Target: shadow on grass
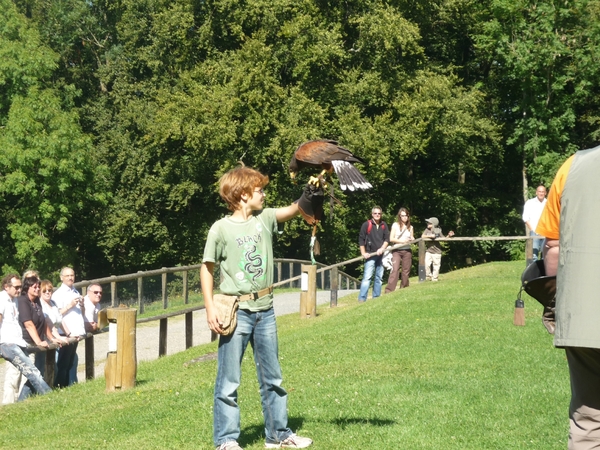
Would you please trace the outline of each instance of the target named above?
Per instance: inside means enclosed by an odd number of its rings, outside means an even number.
[[[243,447],[252,445],[258,442],[264,442],[265,438],[264,429],[264,425],[247,427],[242,429],[241,435],[237,442]],[[288,427],[293,431],[301,429],[304,422],[304,418],[300,417],[288,417]]]
[[[369,425],[381,427],[395,425],[397,422],[393,420],[386,419],[370,418],[362,418],[338,418],[330,422],[334,424],[339,427],[344,431],[348,425]]]

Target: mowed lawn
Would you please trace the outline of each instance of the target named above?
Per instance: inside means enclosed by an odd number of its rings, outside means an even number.
[[[524,293],[526,327],[513,326],[514,306],[524,262],[486,264],[441,275],[439,283],[419,283],[412,278],[410,288],[358,305],[356,295],[340,299],[338,308],[319,307],[317,318],[301,320],[296,314],[278,318],[281,363],[289,396],[289,424],[294,430],[315,440],[314,449],[566,449],[568,425],[569,380],[564,352],[553,347],[551,338],[541,324],[541,307]],[[216,350],[215,342],[138,366],[137,388],[118,393],[106,393],[103,378],[21,403],[0,408],[0,444],[1,448],[156,449],[171,448],[212,449],[212,393],[216,369],[216,360],[193,361]],[[242,435],[239,442],[246,449],[264,448],[264,428],[251,349],[245,356],[239,399],[242,415]]]

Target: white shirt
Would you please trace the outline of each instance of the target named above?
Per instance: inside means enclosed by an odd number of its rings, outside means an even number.
[[[89,323],[93,322],[98,323],[98,313],[100,310],[100,304],[94,304],[87,295],[84,298],[84,310],[85,316],[84,320]]]
[[[54,301],[50,300],[51,305],[42,300],[41,302],[43,311],[45,316],[50,319],[50,320],[54,326],[59,327],[62,321],[62,315],[58,307]]]
[[[0,294],[0,313],[2,316],[2,321],[0,325],[0,343],[5,344],[15,344],[21,347],[27,347],[27,344],[23,338],[22,329],[19,320],[18,303],[17,298],[11,299],[7,292],[4,289]]]
[[[62,322],[67,326],[72,336],[80,336],[86,334],[82,312],[79,303],[66,312],[63,316]],[[53,293],[52,298],[56,303],[59,309],[63,309],[70,304],[74,297],[80,297],[80,293],[74,288],[70,288],[64,284],[60,284],[62,285]],[[64,334],[62,329],[58,331],[62,334]]]
[[[525,203],[522,218],[524,222],[529,222],[531,226],[531,230],[535,231],[536,228],[544,208],[547,201],[545,197],[541,203],[537,197],[530,199]]]

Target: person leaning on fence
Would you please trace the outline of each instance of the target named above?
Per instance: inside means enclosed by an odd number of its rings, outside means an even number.
[[[410,222],[410,216],[407,208],[400,208],[397,215],[397,220],[393,224],[390,233],[390,246],[401,244],[399,248],[392,250],[392,260],[393,264],[385,291],[385,293],[395,292],[399,276],[399,272],[401,269],[401,283],[400,288],[404,288],[409,286],[410,269],[412,264],[412,253],[410,244],[407,243],[414,240],[414,232],[413,227]]]
[[[37,276],[34,276],[23,279],[22,288],[22,295],[17,299],[19,312],[19,319],[22,329],[23,338],[30,347],[34,346],[48,348],[50,343],[59,343],[52,337],[52,331],[43,312],[43,308],[40,299],[40,280]],[[32,359],[35,365],[43,376],[46,362],[46,351],[38,351],[29,355]],[[21,390],[20,398],[23,399],[31,396],[31,386],[26,383]]]
[[[241,450],[237,441],[240,435],[240,412],[237,399],[237,394],[241,378],[241,362],[249,342],[253,347],[265,423],[266,448],[304,448],[313,444],[311,439],[295,435],[288,426],[287,407],[287,391],[281,386],[282,376],[278,356],[278,340],[272,293],[273,271],[273,237],[278,231],[278,223],[284,222],[299,214],[303,203],[312,201],[307,196],[307,189],[298,204],[276,209],[264,207],[265,194],[264,189],[268,182],[268,177],[251,168],[241,167],[227,172],[219,181],[221,198],[226,202],[232,214],[214,223],[210,229],[205,246],[201,271],[201,282],[209,329],[219,334],[218,365],[214,396],[214,443],[219,450]],[[220,293],[239,297],[239,307],[236,327],[232,334],[223,335],[222,324],[213,300],[214,276],[214,265],[220,261],[221,282]]]
[[[439,272],[441,267],[442,249],[439,243],[436,239],[445,237],[439,224],[439,220],[435,217],[430,217],[432,218],[426,219],[427,227],[423,232],[422,237],[425,241],[426,249],[425,258],[426,280],[438,281]],[[454,236],[454,232],[449,230],[447,238]]]
[[[27,344],[23,338],[23,333],[19,318],[19,310],[17,296],[20,290],[21,282],[17,274],[9,274],[2,279],[3,290],[0,294],[0,354],[18,370],[27,380],[18,400],[23,400],[32,391],[38,394],[46,394],[52,390],[44,380],[42,375],[31,360],[27,351]],[[7,397],[12,397],[14,403],[15,391],[10,387],[5,382],[4,403],[13,403]]]
[[[62,283],[52,296],[52,298],[56,303],[63,317],[63,324],[65,324],[69,332],[65,333],[64,330],[59,330],[63,336],[79,338],[86,335],[83,317],[81,309],[82,298],[79,292],[73,287],[75,280],[75,274],[73,269],[69,267],[62,267],[60,274],[60,278]],[[61,347],[58,351],[56,370],[54,385],[57,387],[65,387],[73,384],[77,382],[77,369],[78,361],[77,354],[78,340],[68,345]]]
[[[600,449],[600,303],[599,299],[600,279],[597,274],[600,263],[600,235],[592,232],[600,221],[600,198],[598,194],[600,166],[600,146],[589,150],[580,151],[566,161],[558,171],[551,187],[547,202],[535,232],[547,238],[544,245],[544,264],[547,277],[556,275],[556,321],[554,333],[554,346],[565,349],[570,376],[571,398],[569,409],[570,426],[568,444],[570,450]]]
[[[43,311],[49,326],[51,329],[53,338],[62,345],[68,345],[68,340],[63,336],[61,336],[58,330],[59,328],[63,330],[66,335],[70,333],[67,327],[62,322],[62,315],[57,305],[51,298],[53,291],[53,284],[48,280],[42,280],[40,286],[40,297]]]
[[[362,224],[359,234],[358,242],[361,254],[365,260],[363,277],[361,283],[358,297],[358,301],[362,303],[366,301],[371,279],[375,273],[372,298],[376,298],[381,295],[382,281],[384,272],[383,259],[383,254],[389,243],[390,234],[388,225],[381,219],[382,215],[382,209],[378,206],[374,206],[371,213],[372,218]]]
[[[82,306],[85,328],[87,332],[94,332],[98,331],[98,316],[100,309],[100,304],[102,297],[102,287],[98,284],[95,283],[88,286],[87,291],[87,295],[84,297]]]

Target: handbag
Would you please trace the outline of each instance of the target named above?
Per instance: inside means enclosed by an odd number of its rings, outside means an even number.
[[[233,333],[237,324],[237,312],[239,304],[239,300],[238,297],[224,294],[213,294],[213,303],[216,309],[217,314],[222,323],[220,326],[223,332],[221,334],[226,336]]]

